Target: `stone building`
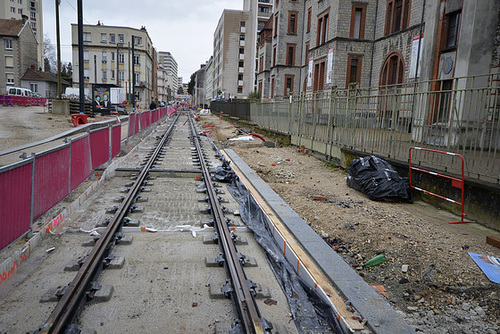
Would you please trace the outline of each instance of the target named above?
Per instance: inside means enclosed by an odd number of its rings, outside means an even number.
[[[44,68],[44,48],[43,19],[42,0],[15,0],[5,0],[0,3],[0,19],[15,20],[27,20],[32,31],[37,41],[37,60],[36,69],[49,70]]]
[[[133,75],[135,75],[136,104],[141,108],[148,108],[152,99],[156,81],[155,52],[150,38],[145,28],[137,29],[128,27],[106,26],[99,23],[95,25],[83,25],[84,63],[84,82],[89,88],[91,84],[112,84],[116,86],[125,88],[128,93],[132,92]],[[73,81],[77,86],[79,73],[77,24],[72,24]],[[132,36],[134,40],[134,59],[132,59]]]
[[[2,74],[0,74],[0,94],[5,94],[7,87],[12,86],[20,87],[21,83],[20,78],[28,69],[37,66],[37,41],[28,21],[22,20],[0,19],[0,67]]]

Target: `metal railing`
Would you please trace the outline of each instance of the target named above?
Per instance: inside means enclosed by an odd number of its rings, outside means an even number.
[[[499,86],[500,78],[499,74],[454,78],[447,80],[416,82],[365,89],[352,86],[347,89],[335,89],[304,94],[284,99],[250,104],[250,120],[265,128],[296,137],[298,144],[310,145],[315,150],[330,156],[332,146],[350,149],[407,162],[410,146],[417,146],[457,153],[465,158],[465,172],[467,177],[500,184],[500,130],[499,117],[500,111]],[[423,150],[413,157],[414,165],[421,165],[441,171],[459,174],[447,156],[438,156]]]

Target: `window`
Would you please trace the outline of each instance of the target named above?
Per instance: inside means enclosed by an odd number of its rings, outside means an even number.
[[[404,68],[404,64],[402,56],[399,52],[395,51],[387,56],[383,64],[381,73],[380,82],[380,86],[386,86],[400,84],[403,82]]]
[[[308,9],[307,18],[307,25],[306,32],[309,33],[311,28],[311,20],[312,12],[312,8],[310,8]]]
[[[18,4],[22,4],[22,0],[18,0]]]
[[[134,55],[134,65],[140,65],[140,56],[138,55]]]
[[[14,66],[14,57],[12,56],[6,56],[5,59],[5,67],[8,67],[13,68]]]
[[[259,6],[258,9],[259,12],[264,13],[269,13],[269,7]]]
[[[84,51],[83,54],[84,63],[85,62],[89,62],[89,53],[88,51]]]
[[[119,53],[118,56],[118,63],[120,64],[124,64],[124,59],[125,61],[124,55],[125,57],[124,53]]]
[[[88,32],[84,32],[83,35],[83,41],[86,42],[91,42],[91,33]]]
[[[107,61],[107,54],[106,52],[102,52],[102,63],[106,63]]]
[[[4,41],[4,45],[5,49],[10,50],[13,48],[12,39],[5,39]]]
[[[305,60],[304,64],[307,65],[309,61],[309,43],[306,43],[305,48]]]
[[[323,62],[316,63],[314,67],[314,72],[313,87],[313,91],[324,90],[325,77],[325,73],[326,61],[321,61]]]
[[[364,39],[364,35],[366,15],[366,4],[354,4],[352,8],[351,19],[350,38],[360,39]]]
[[[273,49],[273,55],[272,62],[272,66],[276,66],[276,57],[277,55],[276,56],[277,49],[276,51],[276,46],[274,46]]]
[[[133,39],[135,39],[135,45],[139,46],[142,45],[142,39],[141,37],[137,37],[137,36]]]
[[[243,94],[243,87],[239,86],[237,90],[237,92],[241,94],[242,92]]]
[[[15,12],[15,7],[10,7],[10,11],[11,13],[15,13],[16,11]]]
[[[362,59],[360,56],[350,56],[348,59],[347,75],[346,82],[346,88],[352,83],[356,83],[360,84],[361,71]]]
[[[22,10],[20,7],[18,10],[18,14],[22,15]]]
[[[244,48],[239,48],[239,54],[244,54]]]
[[[318,17],[317,32],[317,38],[316,42],[317,46],[324,44],[327,41],[328,37],[328,30],[329,24],[328,26],[329,16],[329,12],[324,13]]]
[[[119,43],[124,43],[124,35],[122,34],[118,34]]]
[[[447,15],[448,25],[446,41],[446,48],[453,48],[457,46],[458,44],[459,32],[461,16],[461,12],[457,12]]]
[[[243,75],[241,74],[238,75],[238,80],[243,80]]]
[[[116,43],[116,38],[115,34],[110,34],[110,43],[114,43],[112,44]]]
[[[125,79],[124,71],[119,71],[118,73],[118,77],[119,81],[124,81]]]
[[[7,84],[14,84],[14,74],[12,73],[6,73],[6,80]]]
[[[278,33],[278,27],[279,29],[278,22],[278,17],[279,13],[276,13],[275,16],[274,21],[274,25],[273,27],[274,31],[274,35],[272,36],[276,37]]]
[[[287,66],[295,66],[295,53],[296,45],[294,44],[288,44],[287,47]]]
[[[244,41],[245,39],[245,35],[241,34],[243,35],[240,35],[240,41]]]
[[[113,52],[111,52],[111,61],[114,61],[115,59],[115,53]]]
[[[244,67],[244,62],[240,61],[239,63],[239,67],[242,68]]]
[[[111,79],[114,80],[115,78],[115,70],[111,70]]]
[[[293,91],[294,76],[285,76],[285,87],[284,94],[285,96],[289,96]]]
[[[36,12],[30,12],[30,19],[32,20],[36,20]]]
[[[102,81],[107,81],[107,70],[102,70]]]
[[[388,0],[387,3],[386,14],[385,31],[385,35],[397,32],[408,27],[409,20],[410,6],[410,0]]]
[[[275,80],[274,75],[271,79],[271,97],[274,97],[275,87]]]
[[[107,43],[107,34],[105,33],[101,33],[101,43]]]
[[[36,30],[36,23],[34,22],[30,22],[30,25],[32,30]]]
[[[264,71],[263,70],[264,57],[262,54],[259,58],[259,73]]]
[[[134,75],[135,81],[135,85],[138,86],[139,84],[139,77],[140,73],[135,72]]]
[[[295,12],[289,12],[288,25],[288,34],[296,34],[297,32],[297,13]]]
[[[30,1],[30,9],[36,10],[37,8],[36,2],[34,1]]]
[[[35,93],[38,93],[38,84],[36,83],[30,83],[30,90]]]

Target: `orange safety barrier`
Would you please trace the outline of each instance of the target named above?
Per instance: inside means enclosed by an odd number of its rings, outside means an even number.
[[[73,123],[75,127],[80,125],[87,124],[88,122],[87,116],[84,114],[72,114],[71,117],[72,123]]]
[[[409,150],[409,180],[411,188],[425,193],[445,200],[461,206],[461,220],[457,222],[451,222],[448,224],[465,223],[469,223],[463,219],[467,216],[464,212],[464,186],[465,182],[464,171],[464,158],[459,154],[448,152],[429,149],[418,147],[411,147]],[[419,150],[459,157],[461,160],[462,170],[461,174],[461,178],[458,178],[434,172],[415,167],[412,166],[412,150]],[[418,171],[424,173],[445,178],[452,181],[452,187],[456,188],[461,189],[461,202],[451,199],[446,197],[412,185],[412,170]]]

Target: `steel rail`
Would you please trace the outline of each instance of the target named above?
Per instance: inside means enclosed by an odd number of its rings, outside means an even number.
[[[65,292],[57,304],[44,325],[40,327],[37,333],[63,333],[66,327],[70,324],[81,305],[83,305],[85,294],[88,289],[90,284],[100,269],[104,258],[112,248],[116,233],[120,228],[125,217],[137,194],[141,188],[151,168],[173,130],[179,117],[179,113],[161,139],[147,163],[143,168],[133,185],[120,205],[120,209],[116,213],[102,236],[101,236],[84,263],[73,280],[68,286]]]
[[[255,303],[254,297],[249,288],[247,279],[241,264],[227,223],[214,186],[212,183],[211,175],[203,154],[199,137],[198,136],[191,115],[189,115],[189,122],[192,136],[199,159],[203,177],[206,185],[207,193],[209,197],[215,226],[219,236],[219,243],[223,251],[225,260],[224,263],[230,276],[234,297],[233,299],[235,303],[242,322],[242,325],[246,333],[264,333],[264,329],[261,322],[260,314]]]

